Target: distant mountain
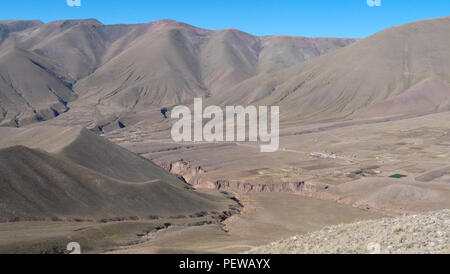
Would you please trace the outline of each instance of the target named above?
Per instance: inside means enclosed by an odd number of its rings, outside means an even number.
[[[34,53],[17,48],[12,48],[0,52],[0,125],[15,126],[19,127],[32,123],[47,120],[57,116],[62,113],[69,110],[68,103],[76,99],[78,95],[72,91],[70,85],[61,79],[61,75],[62,71],[50,60]]]
[[[7,38],[13,33],[22,31],[32,27],[34,27],[42,24],[42,22],[35,20],[31,21],[19,20],[11,20],[9,21],[0,21],[0,47],[2,43],[2,42]]]
[[[297,68],[290,69],[282,74],[271,75],[268,79],[275,79],[273,83],[264,78],[246,86],[242,85],[227,96],[236,102],[246,97],[254,90],[263,89],[258,98],[253,103],[279,105],[284,124],[296,124],[341,119],[357,119],[371,117],[390,117],[408,115],[417,115],[450,110],[450,39],[447,35],[450,31],[450,17],[426,20],[387,29],[343,48],[329,53],[314,59]]]
[[[170,20],[134,25],[104,25],[94,19],[57,21],[46,24],[35,21],[0,21],[0,99],[0,125],[19,126],[50,119],[70,110],[77,109],[86,116],[85,120],[103,126],[122,116],[151,108],[192,102],[194,97],[208,97],[225,94],[234,87],[261,74],[271,73],[300,64],[315,57],[345,46],[355,41],[354,39],[312,38],[277,36],[258,37],[233,29],[216,31],[206,30]]]
[[[60,21],[43,24],[36,22],[14,23],[0,46],[0,125],[21,126],[58,117],[58,124],[66,125],[79,124],[102,130],[119,129],[121,120],[134,123],[144,120],[148,111],[157,113],[161,108],[192,103],[194,97],[208,98],[207,104],[228,105],[252,104],[263,105],[280,105],[281,122],[284,126],[335,120],[419,115],[450,110],[450,69],[448,65],[450,58],[450,41],[447,37],[450,30],[450,17],[416,22],[390,28],[363,39],[311,38],[280,36],[257,37],[234,29],[214,31],[202,29],[171,20],[165,20],[139,25],[118,25],[106,26],[95,20]],[[8,27],[13,23],[2,23]]]

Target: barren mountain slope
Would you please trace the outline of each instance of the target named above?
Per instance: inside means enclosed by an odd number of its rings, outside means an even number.
[[[355,39],[335,38],[311,38],[287,36],[266,36],[261,38],[261,52],[259,56],[259,72],[275,72],[280,69],[284,69],[290,67],[303,63],[313,58],[327,53],[346,46],[355,42]]]
[[[288,124],[344,118],[360,118],[368,107],[372,108],[372,115],[381,116],[396,116],[406,114],[420,114],[439,111],[445,111],[449,109],[449,97],[450,69],[448,65],[450,58],[450,40],[447,35],[450,30],[450,17],[421,21],[387,29],[367,38],[360,40],[353,44],[310,61],[301,71],[286,81],[273,87],[271,94],[264,99],[258,102],[259,104],[280,105],[282,120]],[[386,104],[391,104],[392,100],[409,106],[393,111],[385,112]],[[230,94],[232,98],[240,95]],[[401,95],[400,99],[394,98]],[[240,96],[245,93],[241,91]]]
[[[47,59],[30,52],[15,48],[0,52],[0,125],[15,126],[23,126],[35,122],[51,119],[68,110],[67,104],[77,98],[76,94],[72,92],[69,85],[62,80],[59,75],[60,70],[56,67]]]
[[[16,46],[32,50],[38,55],[51,61],[56,71],[50,70],[66,83],[76,82],[74,90],[81,95],[79,100],[69,106],[83,115],[84,122],[103,126],[124,117],[132,116],[142,111],[191,102],[193,97],[212,96],[210,103],[221,104],[238,104],[251,103],[269,105],[280,105],[282,121],[284,125],[350,118],[385,116],[415,115],[449,110],[449,73],[447,64],[450,57],[447,34],[450,28],[449,17],[416,22],[385,30],[347,46],[353,39],[329,39],[268,36],[257,37],[235,30],[210,31],[168,20],[159,21],[143,25],[126,25],[104,26],[94,20],[53,22],[49,24],[35,26],[14,34],[15,39],[9,38],[2,45]],[[10,107],[2,107],[5,114]]]
[[[19,38],[14,42],[14,46],[34,52],[51,60],[61,68],[67,75],[67,81],[72,83],[77,80],[86,76],[96,69],[101,62],[101,58],[105,51],[105,42],[95,29],[101,26],[101,23],[95,20],[68,20],[66,21],[57,21],[24,31],[18,34]]]
[[[301,64],[271,72],[266,74],[262,73],[237,85],[224,94],[220,94],[211,98],[207,104],[233,105],[244,104],[271,105],[279,105],[282,123],[285,126],[344,119],[353,119],[394,116],[415,115],[446,111],[450,109],[450,68],[446,65],[450,60],[450,40],[446,34],[450,31],[450,17],[421,21],[387,29],[367,38],[361,39],[350,45],[323,55]]]
[[[204,211],[209,212],[227,210],[232,202],[223,197],[202,194],[194,191],[178,178],[169,174],[149,161],[111,143],[83,129],[51,128],[38,128],[32,129],[4,129],[0,132],[1,140],[7,140],[0,145],[7,148],[0,149],[0,189],[0,220],[5,221],[15,219],[26,220],[60,218],[74,219],[78,218],[85,219],[120,218],[160,216],[166,217],[193,214]],[[54,152],[52,154],[39,149],[39,148]],[[19,146],[10,146],[13,141]],[[53,141],[46,140],[50,135]],[[33,149],[21,145],[27,145]]]
[[[346,46],[354,42],[354,39],[325,38],[313,38],[282,36],[266,36],[258,38],[236,30],[231,29],[222,31],[215,33],[205,47],[203,54],[207,58],[203,58],[202,68],[209,68],[209,71],[203,72],[207,85],[214,94],[213,100],[220,103],[231,100],[238,101],[245,104],[246,100],[241,97],[235,98],[229,94],[229,89],[244,89],[246,94],[243,96],[252,97],[247,94],[257,94],[263,97],[260,90],[264,87],[264,83],[274,78],[273,75],[277,75],[278,85],[284,78],[284,73],[287,69],[303,63],[313,58]],[[222,39],[223,43],[218,43],[216,39]],[[247,59],[237,58],[245,55]],[[244,48],[239,48],[239,46],[248,45]],[[245,41],[240,43],[236,40]]]
[[[6,21],[0,21],[0,50],[4,40],[8,38],[12,33],[24,30],[32,27],[37,26],[42,24],[42,22],[35,20],[28,21],[24,20],[10,20]]]
[[[64,20],[43,24],[37,21],[0,21],[0,55],[11,55],[8,53],[19,51],[30,58],[40,60],[35,64],[27,64],[12,57],[0,65],[5,69],[13,63],[22,64],[21,70],[8,73],[14,80],[3,76],[4,85],[20,86],[29,79],[36,77],[28,71],[33,70],[36,65],[57,79],[69,89],[80,95],[80,99],[69,108],[86,115],[85,124],[92,122],[100,126],[104,126],[121,117],[152,108],[192,102],[194,97],[204,97],[212,94],[225,93],[234,86],[261,73],[274,71],[295,65],[317,56],[352,43],[354,39],[330,39],[275,36],[258,37],[233,29],[214,31],[202,29],[170,20],[155,21],[147,24],[127,25],[104,25],[94,19],[86,20]],[[51,119],[53,115],[32,115],[35,103],[32,99],[26,107],[15,102],[2,105],[2,113],[9,112],[9,116],[1,118],[2,124],[15,125],[14,118],[24,120],[19,126],[33,122]],[[54,88],[48,77],[41,76],[42,85],[50,85],[55,93],[65,92],[66,88]],[[53,106],[53,100],[48,100],[47,96],[41,96],[42,100]],[[19,92],[24,94],[33,93],[29,87]],[[1,88],[1,96],[9,92],[7,88]]]
[[[56,21],[28,28],[22,31],[13,33],[6,40],[0,49],[18,48],[32,52],[42,57],[49,59],[65,73],[64,77],[65,81],[73,84],[80,79],[90,74],[107,61],[119,53],[138,37],[146,33],[150,24],[132,25],[114,25],[106,26],[94,19],[88,19],[86,20],[68,20]]]
[[[198,63],[194,54],[196,44],[189,41],[189,30],[168,27],[149,33],[136,41],[126,50],[101,67],[92,75],[78,82],[74,87],[88,102],[93,104],[97,103],[113,112],[128,111],[135,108],[139,110],[151,105],[156,106],[163,104],[170,105],[192,99],[195,96],[203,96],[207,94],[207,90],[202,85],[198,69]]]
[[[240,82],[253,76],[257,73],[258,60],[261,49],[259,38],[235,29],[228,29],[211,33],[207,40],[201,48],[199,57],[202,77],[205,84],[212,93],[224,91]]]
[[[50,119],[70,109],[65,106],[78,96],[71,90],[74,83],[80,79],[90,74],[110,58],[119,53],[138,37],[147,31],[149,25],[121,25],[105,26],[95,20],[66,20],[43,24],[33,21],[1,21],[0,28],[9,31],[0,47],[1,65],[2,73],[0,95],[4,98],[0,101],[3,118],[0,123],[4,125],[22,126],[31,123]],[[53,106],[59,101],[59,105]]]
[[[181,103],[191,103],[194,97],[203,97],[218,94],[227,94],[229,89],[261,73],[271,71],[301,63],[309,59],[353,42],[353,39],[318,39],[286,37],[258,37],[233,29],[217,31],[209,31],[173,21],[166,21],[151,23],[160,27],[154,27],[145,35],[136,40],[130,47],[98,69],[95,73],[77,83],[74,89],[82,95],[82,99],[74,105],[82,108],[87,104],[96,107],[90,107],[94,121],[101,125],[133,112],[145,110],[153,107],[160,108],[164,106],[168,107]]]

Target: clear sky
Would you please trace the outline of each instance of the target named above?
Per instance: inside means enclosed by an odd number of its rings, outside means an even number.
[[[391,26],[429,18],[440,17],[450,15],[450,0],[381,0],[381,7],[369,7],[366,0],[81,0],[81,7],[69,7],[66,0],[2,0],[0,11],[0,20],[23,19],[38,19],[45,22],[63,19],[95,18],[105,24],[128,23],[140,23],[153,21],[161,19],[171,19],[184,22],[199,27],[210,29],[236,28],[257,35],[293,35],[315,37],[321,36],[330,37],[364,37]]]

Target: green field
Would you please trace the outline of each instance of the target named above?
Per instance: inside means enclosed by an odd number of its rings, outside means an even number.
[[[407,177],[407,175],[397,174],[393,174],[395,175],[390,176],[390,178],[394,178],[398,179]]]

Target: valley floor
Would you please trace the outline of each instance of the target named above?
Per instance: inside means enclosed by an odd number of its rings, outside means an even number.
[[[110,139],[182,176],[198,189],[208,188],[235,192],[245,206],[243,214],[234,216],[226,221],[228,234],[214,245],[215,233],[200,232],[205,238],[203,250],[214,252],[244,252],[253,246],[257,246],[276,238],[287,238],[319,230],[331,224],[353,223],[363,219],[377,219],[383,216],[399,216],[450,208],[450,159],[450,112],[423,116],[392,119],[377,119],[361,122],[339,122],[284,129],[278,153],[260,154],[258,144],[244,143],[221,143],[213,144],[203,143],[175,144],[168,141],[151,139],[154,134],[143,125],[131,129],[125,134],[118,131],[107,135]],[[195,238],[184,237],[182,232],[178,232],[178,240],[190,247],[202,242]],[[147,252],[151,244],[145,244],[122,252]],[[325,252],[337,251],[330,247]],[[399,174],[407,177],[395,178]],[[188,231],[192,236],[195,231]],[[364,253],[368,250],[358,250]]]
[[[193,227],[174,227],[160,232],[158,236],[144,243],[114,251],[113,253],[202,253],[243,253],[255,247],[295,235],[315,231],[329,225],[354,222],[362,220],[381,218],[382,215],[343,205],[337,205],[333,202],[314,199],[288,193],[255,193],[251,194],[243,194],[238,197],[244,205],[244,211],[240,214],[234,215],[225,221],[225,227],[221,228],[213,225]]]
[[[50,248],[57,242],[80,241],[86,252],[102,253],[242,253],[266,244],[299,235],[305,235],[329,226],[353,223],[362,226],[365,220],[374,220],[389,216],[400,216],[404,214],[416,214],[450,208],[450,131],[450,111],[421,117],[358,123],[331,123],[284,129],[279,152],[264,154],[259,152],[259,145],[249,143],[222,143],[218,144],[196,143],[181,144],[172,142],[168,139],[155,139],[155,134],[167,134],[163,132],[152,132],[151,127],[141,124],[105,134],[112,141],[142,156],[152,160],[173,173],[183,176],[185,180],[199,191],[209,193],[232,192],[244,206],[241,213],[234,215],[221,224],[208,222],[203,219],[178,219],[151,221],[132,221],[113,223],[11,223],[1,224],[0,253],[4,250],[23,252],[28,245],[30,252],[47,244],[48,252],[56,252]],[[297,252],[367,252],[365,244],[336,250],[338,244],[322,249],[302,249]],[[422,252],[422,249],[405,249],[403,244],[391,252]],[[448,252],[448,242],[444,242],[442,248],[429,250],[439,252]],[[392,228],[379,226],[383,233],[391,233]],[[412,232],[405,230],[408,240],[414,241]],[[400,178],[390,178],[397,174],[407,176]],[[389,219],[383,219],[383,223],[390,223]]]
[[[153,131],[145,124],[138,124],[134,127],[109,133],[106,137],[132,151],[150,159],[174,173],[181,175],[191,184],[198,188],[212,188],[240,193],[257,192],[283,192],[296,193],[306,196],[333,201],[394,216],[450,208],[450,111],[425,116],[393,119],[376,119],[368,121],[354,121],[329,123],[282,129],[279,151],[274,153],[260,153],[258,144],[250,143],[173,143],[169,137],[156,140],[154,136],[162,133]],[[392,178],[393,174],[407,176],[400,178]]]

